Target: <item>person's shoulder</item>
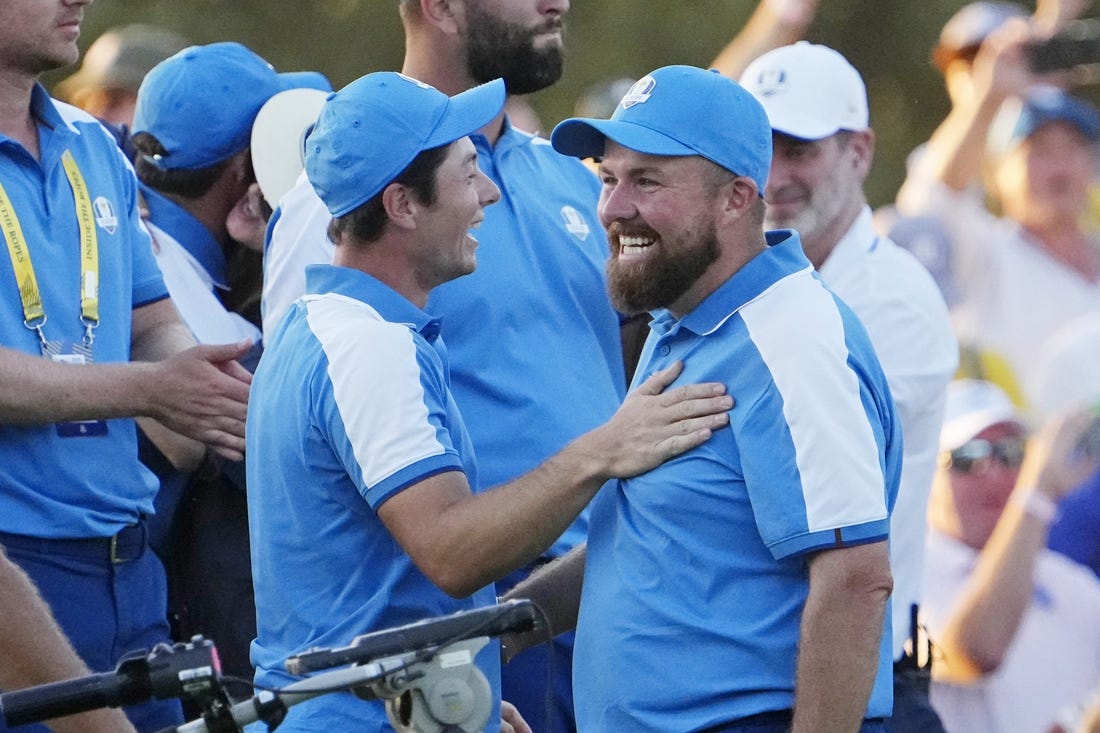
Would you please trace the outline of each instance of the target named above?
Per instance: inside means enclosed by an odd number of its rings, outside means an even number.
[[[101,120],[87,112],[73,105],[53,98],[52,103],[63,121],[74,132],[78,134],[91,133],[98,142],[101,138],[118,147],[117,139]]]
[[[944,299],[941,289],[925,265],[911,252],[888,237],[879,236],[870,255],[870,262],[879,266],[883,275],[889,278],[894,285],[905,293],[920,296],[923,302],[932,301],[943,303]]]

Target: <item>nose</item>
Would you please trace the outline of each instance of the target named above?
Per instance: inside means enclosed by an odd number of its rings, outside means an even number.
[[[570,9],[570,4],[569,0],[545,0],[542,6],[542,14],[546,15],[549,14],[560,16],[564,16]]]
[[[637,214],[637,210],[627,191],[622,186],[605,185],[601,191],[597,212],[601,222],[605,227],[615,221],[625,221],[633,219]]]
[[[479,192],[479,200],[483,208],[496,203],[500,200],[500,190],[498,186],[482,172],[479,170],[478,180]]]

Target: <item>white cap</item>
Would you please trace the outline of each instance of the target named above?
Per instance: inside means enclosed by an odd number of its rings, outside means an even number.
[[[294,88],[275,94],[263,105],[256,116],[251,133],[251,156],[256,179],[265,200],[272,209],[276,208],[280,199],[294,184],[304,167],[304,139],[316,122],[329,92],[312,88]]]
[[[773,131],[807,140],[820,140],[843,130],[860,131],[869,128],[869,116],[866,88],[858,71],[838,52],[825,46],[801,42],[770,51],[753,61],[742,74],[740,82],[764,107]]]
[[[940,438],[940,451],[950,451],[958,448],[992,425],[1008,422],[1024,425],[1024,421],[1009,397],[1001,388],[990,382],[973,379],[959,379],[950,383],[947,388],[945,416]]]

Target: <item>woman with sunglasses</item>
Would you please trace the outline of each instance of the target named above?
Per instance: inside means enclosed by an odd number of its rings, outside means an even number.
[[[960,379],[949,386],[945,421],[941,434],[941,456],[931,495],[922,614],[933,646],[932,702],[948,730],[993,733],[1049,733],[1069,709],[1082,702],[1100,683],[1100,583],[1089,570],[1045,548],[1049,526],[1058,513],[1058,501],[1096,468],[1096,460],[1078,450],[1078,443],[1092,416],[1081,414],[1051,422],[1030,440],[1023,420],[1007,396],[992,383]]]

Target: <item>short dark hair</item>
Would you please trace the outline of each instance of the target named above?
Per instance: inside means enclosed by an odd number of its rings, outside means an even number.
[[[189,199],[195,199],[205,194],[223,173],[229,163],[229,158],[211,166],[197,169],[167,169],[159,167],[152,159],[156,156],[167,156],[168,152],[156,137],[146,132],[139,132],[132,136],[132,143],[136,151],[134,155],[134,166],[138,179],[144,184],[161,193],[175,195]]]
[[[381,237],[388,218],[382,199],[385,188],[379,193],[348,213],[331,221],[328,228],[328,236],[334,243],[344,235],[366,242],[373,242]],[[392,181],[412,189],[414,196],[423,204],[429,206],[435,203],[438,195],[436,172],[445,159],[452,143],[421,151],[406,168]]]

